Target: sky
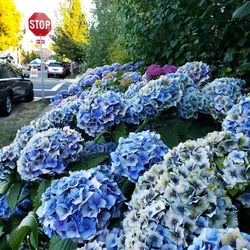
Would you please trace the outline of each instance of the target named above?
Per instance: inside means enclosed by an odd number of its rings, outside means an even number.
[[[31,49],[32,45],[34,46],[35,43],[38,38],[29,30],[28,25],[28,20],[31,15],[36,12],[39,12],[44,13],[51,19],[52,23],[52,33],[53,31],[53,27],[55,26],[56,22],[56,11],[58,11],[60,3],[64,3],[64,0],[14,0],[15,3],[18,11],[21,12],[22,16],[22,22],[21,26],[22,29],[26,28],[26,33],[22,42],[23,48],[27,50]],[[82,4],[83,12],[84,10],[87,14],[88,19],[90,15],[90,10],[92,7],[92,0],[82,0]],[[46,39],[46,45],[45,43],[44,47],[48,47],[51,40],[49,39],[49,35],[47,35],[45,41]]]

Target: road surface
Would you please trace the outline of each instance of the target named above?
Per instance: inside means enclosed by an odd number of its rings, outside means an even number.
[[[75,80],[73,79],[65,79],[54,77],[56,78],[47,78],[47,76],[45,73],[44,84],[44,97],[49,98],[53,97],[58,91],[63,89],[67,89],[70,84]],[[34,94],[35,100],[40,99],[42,96],[42,84],[40,74],[39,77],[36,78],[32,77],[29,79],[33,82],[34,88]]]

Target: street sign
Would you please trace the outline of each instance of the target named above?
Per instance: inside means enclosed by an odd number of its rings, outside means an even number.
[[[35,13],[31,15],[31,16],[28,20],[28,24],[29,28],[34,35],[39,36],[46,36],[51,30],[51,21],[49,17],[44,13]]]
[[[42,40],[38,39],[36,40],[36,44],[45,44],[45,40],[41,39]]]
[[[29,28],[34,35],[36,36],[40,36],[40,39],[35,41],[37,42],[36,43],[40,44],[40,48],[41,68],[41,73],[42,93],[42,99],[44,99],[44,76],[43,71],[44,73],[43,64],[43,55],[42,44],[46,43],[44,42],[46,41],[42,40],[42,36],[46,36],[51,30],[51,21],[49,17],[44,13],[33,13],[29,19],[28,20],[28,24]]]

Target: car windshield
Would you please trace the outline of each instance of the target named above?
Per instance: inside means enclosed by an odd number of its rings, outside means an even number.
[[[63,64],[61,63],[51,63],[47,66],[52,67],[63,67]]]

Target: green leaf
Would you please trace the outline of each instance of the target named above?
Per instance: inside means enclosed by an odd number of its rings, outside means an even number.
[[[108,131],[104,131],[99,134],[97,136],[94,140],[96,143],[104,142],[105,140],[104,135],[106,134],[110,134],[110,132]]]
[[[8,241],[10,246],[12,250],[18,250],[20,246],[20,245],[26,236],[31,233],[30,241],[32,246],[36,249],[38,249],[38,225],[36,217],[34,212],[29,212],[29,214],[25,217],[17,228],[11,233]]]
[[[1,225],[0,226],[0,237],[4,234],[3,227],[5,226]]]
[[[88,168],[92,168],[95,167],[101,163],[109,158],[109,153],[99,153],[97,154],[96,154],[89,156],[87,160],[87,164]]]
[[[86,162],[80,162],[71,164],[70,170],[73,171],[85,170],[90,169],[97,166],[103,162],[108,159],[110,154],[108,153],[97,153],[99,154],[94,154],[89,156]]]
[[[18,201],[18,199],[22,186],[22,184],[20,183],[14,183],[16,184],[12,184],[7,193],[8,198],[8,202],[10,210],[11,210],[12,212],[15,207]]]
[[[55,236],[51,239],[49,250],[73,250],[77,249],[77,243],[76,243],[69,239],[63,240]]]
[[[143,122],[138,128],[135,132],[136,133],[141,132],[143,129],[148,123],[151,119],[150,118],[146,118]]]
[[[43,181],[39,184],[36,195],[34,197],[32,200],[33,200],[33,207],[35,211],[40,207],[41,203],[41,197],[42,195],[50,185],[51,184],[51,180],[47,180]]]
[[[233,59],[233,52],[230,50],[226,52],[223,60],[225,63],[230,63]]]
[[[171,148],[179,144],[179,139],[176,131],[175,128],[169,127],[158,127],[160,128],[156,128],[156,130],[161,136],[162,141],[169,147]]]
[[[228,190],[228,193],[233,197],[237,195],[239,193],[239,189],[235,188]]]
[[[215,163],[217,166],[221,171],[225,168],[224,163],[225,158],[223,157],[217,159],[216,158]]]
[[[250,63],[244,63],[240,65],[237,69],[237,73],[240,75],[242,75],[248,72],[250,72]]]
[[[182,119],[184,120],[180,119],[182,120],[176,120],[176,122],[175,129],[178,135],[186,135],[188,132],[192,123],[190,120],[186,120]]]
[[[241,19],[249,15],[250,15],[250,1],[247,2],[243,5],[237,8],[232,15],[232,18],[235,19]]]
[[[1,182],[0,183],[0,194],[5,194],[8,189],[8,188],[10,184],[11,183],[7,181],[3,181]]]
[[[122,137],[126,138],[128,135],[126,128],[126,125],[124,123],[120,123],[112,132],[113,137],[115,142],[118,143],[120,137]]]
[[[127,200],[131,200],[130,199],[133,193],[135,188],[135,184],[131,182],[125,178],[124,179],[120,186],[121,191],[123,194],[127,199]]]

